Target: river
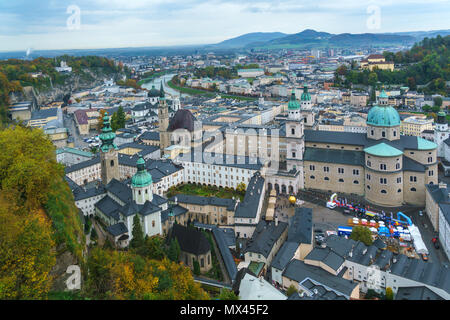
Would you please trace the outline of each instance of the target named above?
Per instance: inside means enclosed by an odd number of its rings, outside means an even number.
[[[146,83],[142,85],[142,89],[143,88],[150,90],[154,84],[155,88],[159,90],[161,85],[161,81],[165,82],[164,83],[164,89],[166,93],[173,97],[175,96],[179,96],[180,94],[179,92],[169,87],[167,83],[169,81],[177,74],[175,73],[171,73],[156,78],[151,81]],[[187,94],[183,94],[183,96],[190,96]]]

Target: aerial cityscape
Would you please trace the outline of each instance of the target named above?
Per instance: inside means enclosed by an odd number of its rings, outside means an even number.
[[[432,0],[424,4],[413,0],[391,1],[271,1],[177,1],[40,1],[22,0],[0,5],[0,300],[190,300],[173,314],[184,316],[254,315],[273,316],[275,311],[267,301],[291,300],[290,304],[312,301],[358,300],[450,300],[450,24],[450,0]],[[223,309],[202,307],[205,300],[234,301]]]

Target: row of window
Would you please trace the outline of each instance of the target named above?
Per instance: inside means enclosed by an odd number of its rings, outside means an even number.
[[[345,172],[344,168],[338,168],[338,170],[337,170],[339,174],[344,174]],[[353,169],[353,175],[359,175],[360,173],[361,172],[357,169]],[[330,168],[326,166],[324,167],[323,168],[324,172],[330,172]],[[310,165],[309,169],[311,170],[309,171],[315,171],[315,165]]]

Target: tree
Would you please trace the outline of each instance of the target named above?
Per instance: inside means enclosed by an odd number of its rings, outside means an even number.
[[[193,263],[193,269],[194,275],[198,275],[197,276],[201,274],[200,265],[197,259],[195,259]]]
[[[297,293],[298,293],[298,292],[294,285],[291,284],[287,290],[287,295],[289,298],[292,294]]]
[[[374,86],[376,85],[378,81],[378,77],[377,73],[373,72],[371,72],[368,77],[368,84],[373,87]]]
[[[238,296],[234,293],[235,292],[229,289],[223,288],[222,288],[218,297],[219,300],[239,300],[239,296]]]
[[[436,106],[436,105],[432,107],[431,110],[433,113],[437,113],[441,110],[440,107],[441,106]]]
[[[157,260],[162,260],[166,256],[165,251],[163,247],[163,241],[160,237],[156,236],[152,237],[146,237],[144,243],[143,247],[136,252],[144,257]]]
[[[428,113],[429,112],[430,112],[432,108],[430,108],[432,107],[428,105],[424,105],[422,108],[423,111]]]
[[[391,287],[387,287],[386,290],[386,300],[392,300],[394,299],[394,295],[393,291]]]
[[[90,238],[92,241],[96,241],[98,239],[98,235],[96,229],[94,228],[96,227],[92,228],[90,236]]]
[[[114,132],[117,131],[117,130],[125,127],[126,117],[126,115],[124,111],[122,106],[121,105],[118,109],[118,111],[113,114],[111,120],[111,127]]]
[[[245,194],[247,188],[245,183],[243,182],[242,182],[238,184],[236,188],[236,191],[240,193]]]
[[[176,238],[173,238],[170,242],[168,253],[168,257],[171,261],[178,262],[179,258],[179,255],[181,251],[178,241]]]
[[[136,214],[133,219],[133,223],[132,238],[130,242],[130,247],[135,249],[137,248],[141,248],[144,244],[144,235],[141,224],[138,214]]]
[[[438,107],[439,107],[439,109],[442,107],[443,101],[442,97],[436,97],[432,100],[434,101],[434,105]]]
[[[352,232],[350,236],[350,239],[363,242],[364,244],[368,246],[372,245],[373,241],[372,236],[370,229],[364,226],[357,226],[353,227]]]

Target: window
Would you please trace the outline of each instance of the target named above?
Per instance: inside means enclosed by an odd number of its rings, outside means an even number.
[[[380,178],[380,184],[387,184],[387,179],[385,178]]]
[[[315,170],[315,166],[314,165],[310,165],[310,170],[313,171]]]
[[[368,160],[367,162],[367,166],[370,167],[371,167],[371,161]]]
[[[201,266],[203,269],[204,265],[204,258],[201,258]]]
[[[397,183],[401,183],[402,182],[402,178],[400,177],[397,178]]]
[[[372,188],[368,185],[367,184],[367,189],[370,190]]]
[[[385,190],[381,190],[382,195],[383,194],[387,194],[387,191]]]
[[[396,163],[396,169],[400,169],[400,164],[398,163]]]
[[[371,175],[369,174],[366,175],[367,180],[371,181],[369,180],[371,180]]]
[[[295,158],[296,158],[296,153],[294,152],[292,152],[292,157]]]
[[[402,190],[400,189],[399,188],[397,192],[400,193],[401,193]]]
[[[340,174],[344,174],[344,168],[338,168],[338,173]]]
[[[359,181],[358,180],[354,180],[353,183],[355,184],[359,184]]]
[[[428,172],[428,176],[433,176],[434,174],[434,170],[433,172],[432,170]]]
[[[353,171],[353,175],[359,175],[359,170],[358,169],[354,169]]]
[[[339,179],[339,182],[343,183],[344,181],[344,179]]]
[[[387,170],[387,165],[385,164],[380,164],[380,170]]]
[[[412,192],[416,192],[416,188],[412,188],[410,189]]]
[[[324,172],[329,172],[329,167],[324,167]]]
[[[396,137],[397,133],[397,131],[395,129],[393,132],[393,136]]]
[[[324,179],[325,181],[329,181],[329,177],[325,177]]]
[[[291,134],[294,135],[295,135],[295,128],[291,128]]]
[[[386,134],[384,130],[382,133],[382,136],[383,138],[386,137]]]
[[[310,179],[315,179],[315,176],[310,176]]]
[[[112,167],[114,167],[114,160],[111,160],[110,165]]]
[[[433,161],[433,157],[428,157],[428,163],[432,163]]]
[[[371,130],[371,134],[373,137],[374,134],[374,130]]]
[[[410,182],[417,182],[417,177],[415,176],[410,176]]]
[[[155,227],[155,220],[153,220],[152,223],[152,227]]]

